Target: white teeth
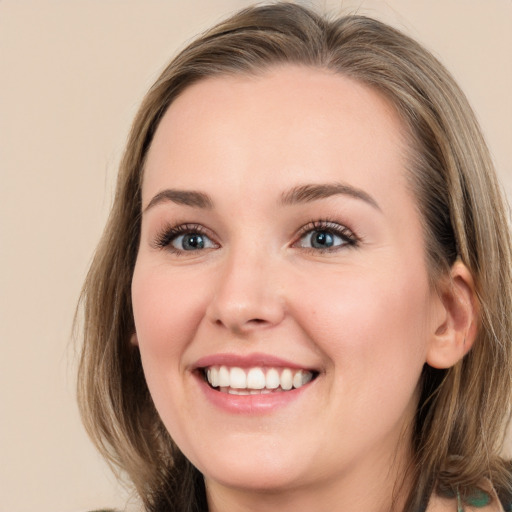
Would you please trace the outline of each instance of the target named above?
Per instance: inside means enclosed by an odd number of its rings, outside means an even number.
[[[213,367],[208,370],[210,370],[210,374],[209,378],[210,382],[213,387],[217,387],[219,384],[218,380],[219,374],[219,370],[217,369],[219,368]]]
[[[229,387],[237,389],[243,389],[247,388],[247,379],[245,371],[242,368],[235,367],[231,368],[229,374],[230,380]]]
[[[259,390],[265,388],[266,382],[265,375],[261,368],[251,368],[247,375],[247,387],[255,390]]]
[[[225,366],[221,366],[219,370],[219,377],[218,386],[221,387],[229,387],[230,383],[230,373],[227,367]]]
[[[298,388],[302,386],[303,385],[302,378],[303,376],[302,371],[298,371],[293,377],[293,386],[294,388]]]
[[[302,387],[313,379],[313,373],[306,370],[293,370],[289,368],[282,369],[255,367],[248,369],[243,369],[239,367],[230,367],[224,366],[213,366],[206,369],[205,376],[210,385],[215,388],[220,388],[220,391],[238,395],[259,394],[283,391],[288,391],[294,388],[296,389]]]
[[[301,370],[296,373],[295,374],[293,378],[293,387],[295,388],[299,388],[311,381],[313,376],[311,372],[303,371]]]
[[[289,369],[284,369],[281,374],[281,387],[285,390],[290,390],[293,386],[293,375],[291,370]]]
[[[277,370],[273,368],[272,368],[267,371],[266,376],[266,388],[269,389],[277,389],[280,385],[280,378],[279,374]]]

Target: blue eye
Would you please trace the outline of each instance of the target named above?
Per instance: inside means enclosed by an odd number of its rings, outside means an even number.
[[[327,248],[331,247],[335,245],[339,245],[341,244],[336,244],[338,237],[326,231],[315,231],[308,236],[310,241],[311,247],[316,248]]]
[[[196,252],[218,247],[217,243],[213,241],[211,237],[206,234],[206,229],[200,225],[196,224],[182,224],[177,226],[169,226],[163,229],[163,231],[157,235],[153,244],[155,248],[166,249],[177,254],[188,252]]]
[[[314,249],[320,251],[334,251],[344,246],[353,246],[357,244],[357,240],[353,233],[347,228],[336,223],[328,222],[316,222],[303,228],[303,233],[296,245],[301,248]]]
[[[187,233],[177,236],[170,241],[170,245],[175,249],[179,251],[196,251],[200,250],[214,247],[216,245],[205,235],[200,233],[194,232]]]
[[[318,249],[329,249],[333,247],[340,246],[346,243],[341,237],[331,232],[323,230],[322,231],[315,230],[308,233],[301,238],[299,245],[301,247],[306,247]]]

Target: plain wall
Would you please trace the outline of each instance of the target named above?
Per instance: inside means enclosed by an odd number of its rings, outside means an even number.
[[[75,402],[75,353],[71,339],[72,318],[80,289],[111,203],[116,169],[128,129],[142,96],[174,52],[193,36],[235,9],[251,3],[241,0],[54,0],[0,0],[0,166],[1,180],[0,225],[0,512],[78,512],[106,506],[124,508],[127,496],[89,442],[80,423]],[[366,13],[390,22],[420,40],[446,64],[466,92],[477,113],[508,195],[512,193],[512,0],[405,0],[371,1],[315,2],[326,10]]]

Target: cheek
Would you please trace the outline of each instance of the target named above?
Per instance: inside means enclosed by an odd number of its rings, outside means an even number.
[[[173,382],[178,380],[185,370],[183,363],[183,355],[192,339],[203,316],[205,290],[198,286],[192,286],[177,275],[160,266],[151,266],[139,261],[135,268],[132,284],[132,299],[136,333],[145,375],[152,394],[156,400],[160,389],[165,390]]]
[[[147,384],[156,407],[164,423],[172,434],[176,442],[187,438],[187,430],[184,426],[183,416],[189,407],[183,385],[186,368],[184,356],[202,317],[205,290],[199,286],[193,286],[183,277],[183,273],[171,272],[163,265],[152,266],[138,260],[132,280],[132,299],[135,325],[142,364]]]
[[[341,386],[372,386],[375,391],[407,383],[415,387],[425,361],[429,332],[428,325],[430,298],[428,282],[424,273],[404,272],[400,275],[395,272],[373,272],[367,269],[351,269],[350,271],[315,279],[303,295],[303,327],[331,361],[332,371]]]

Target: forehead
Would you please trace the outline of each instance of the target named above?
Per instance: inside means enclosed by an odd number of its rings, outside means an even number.
[[[285,188],[292,181],[333,181],[346,180],[361,188],[375,188],[376,182],[405,183],[406,130],[391,102],[373,89],[351,78],[327,70],[282,65],[256,75],[223,76],[204,79],[186,89],[170,106],[156,131],[147,159],[143,187],[143,201],[170,182],[175,187],[218,188],[220,184],[257,189],[271,184],[276,190]]]

